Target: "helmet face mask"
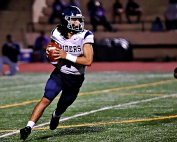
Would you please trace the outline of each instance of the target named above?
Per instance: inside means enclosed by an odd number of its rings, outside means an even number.
[[[80,32],[84,30],[84,16],[82,16],[82,14],[79,8],[74,6],[73,6],[66,8],[63,12],[62,14],[63,18],[62,22],[61,20],[62,25],[71,30],[76,32]]]

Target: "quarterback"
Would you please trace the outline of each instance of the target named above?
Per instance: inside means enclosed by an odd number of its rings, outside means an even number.
[[[92,45],[94,42],[94,37],[91,31],[84,29],[84,18],[79,8],[74,6],[72,6],[64,9],[62,13],[62,18],[61,22],[57,27],[52,30],[51,35],[51,43],[57,43],[60,48],[55,49],[52,55],[53,59],[58,60],[58,64],[54,64],[55,68],[51,74],[46,84],[43,97],[41,99],[35,107],[26,126],[20,130],[21,139],[26,140],[38,120],[42,115],[45,109],[54,99],[58,94],[62,91],[61,95],[58,101],[56,108],[53,112],[51,118],[50,125],[50,129],[52,130],[56,129],[59,124],[59,120],[61,116],[66,110],[76,99],[80,89],[84,80],[84,76],[86,67],[91,65],[93,60],[93,50]],[[49,54],[49,46],[47,46],[46,51],[47,58]]]

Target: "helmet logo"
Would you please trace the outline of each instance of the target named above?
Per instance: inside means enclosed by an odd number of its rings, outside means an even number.
[[[71,16],[75,16],[74,13],[71,13]]]

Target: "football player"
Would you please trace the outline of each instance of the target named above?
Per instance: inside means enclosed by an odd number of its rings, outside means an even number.
[[[57,43],[60,47],[60,49],[56,49],[53,54],[54,59],[58,59],[59,61],[54,70],[51,74],[46,84],[45,89],[44,95],[40,101],[35,107],[27,124],[26,127],[20,130],[21,139],[25,140],[31,132],[34,126],[38,120],[42,115],[44,110],[54,99],[58,94],[62,91],[60,98],[58,101],[56,108],[52,114],[50,125],[50,129],[52,130],[56,129],[59,123],[59,120],[61,116],[66,110],[76,99],[80,89],[84,80],[84,76],[86,67],[91,65],[93,60],[93,52],[92,45],[94,42],[94,37],[92,32],[84,29],[84,18],[79,7],[72,6],[64,9],[61,22],[57,27],[52,30],[51,35],[51,43]],[[49,55],[48,48],[46,48],[46,54]]]

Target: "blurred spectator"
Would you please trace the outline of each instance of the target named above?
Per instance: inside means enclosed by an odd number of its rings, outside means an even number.
[[[116,30],[114,29],[113,29],[109,22],[108,22],[106,18],[104,9],[101,7],[100,2],[96,1],[95,0],[95,4],[94,8],[90,11],[90,20],[93,28],[93,32],[96,32],[97,30],[97,26],[99,25],[103,25],[105,28],[106,29],[111,32],[113,32]]]
[[[137,16],[136,24],[137,23],[139,23],[141,19],[142,14],[142,10],[139,4],[137,3],[133,0],[128,0],[126,7],[126,15],[127,21],[128,23],[132,23],[131,18],[130,20],[130,16]]]
[[[80,7],[80,6],[79,2],[74,0],[70,0],[67,4],[68,8],[69,6],[73,6]]]
[[[96,0],[89,0],[87,4],[87,8],[89,19],[91,16],[91,11],[95,9],[95,4]],[[90,21],[91,23],[91,18]]]
[[[164,30],[162,21],[161,21],[160,17],[156,17],[155,21],[152,22],[152,24],[151,31],[156,32],[163,31]]]
[[[20,53],[20,51],[21,47],[19,43],[14,41],[14,39],[12,35],[8,35],[6,36],[7,42],[3,45],[2,50],[2,57],[0,57],[0,76],[5,75],[15,75],[18,70],[18,64]],[[8,72],[4,72],[3,69],[3,64],[7,64],[9,66],[9,70]]]
[[[116,23],[116,17],[118,17],[119,21],[119,23],[122,23],[122,15],[124,11],[123,6],[123,4],[119,1],[121,0],[115,0],[115,3],[113,5],[113,23]]]
[[[166,29],[167,31],[172,30],[177,30],[177,0],[169,0],[169,4],[168,4],[167,8],[164,13],[165,17],[165,23]]]
[[[169,0],[169,3],[174,4],[176,4],[177,2],[177,0]]]
[[[43,31],[41,31],[40,34],[36,39],[34,49],[34,61],[45,62],[47,62],[48,61],[46,55],[46,47],[49,42],[49,39],[45,36],[45,32]]]
[[[95,8],[95,0],[89,0],[89,2],[87,4],[87,8],[88,12],[89,12]]]
[[[60,0],[55,0],[55,1],[52,6],[53,11],[49,19],[49,23],[52,24],[54,23],[54,19],[57,18],[59,18],[61,21],[61,17],[62,15],[61,14],[63,10],[66,6],[66,3],[64,1]]]

